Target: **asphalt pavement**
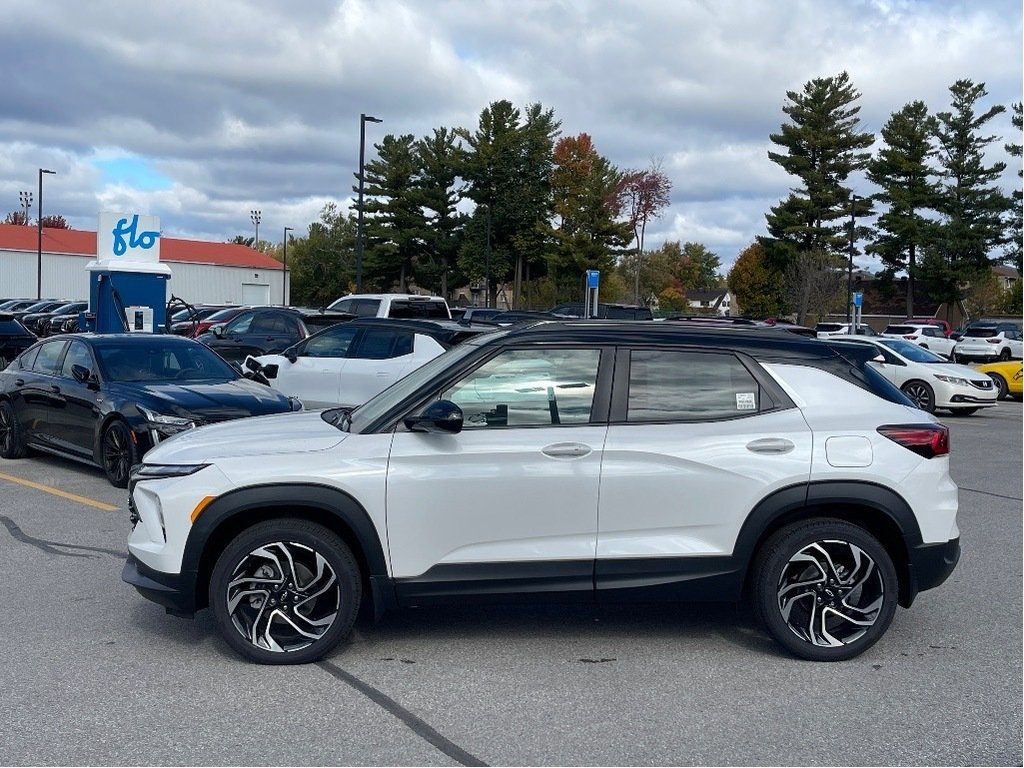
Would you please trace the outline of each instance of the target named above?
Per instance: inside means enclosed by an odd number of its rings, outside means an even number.
[[[129,531],[124,492],[110,487],[99,470],[43,456],[0,462],[0,647],[0,765],[267,765],[348,764],[371,765],[1022,765],[1022,406],[1016,401],[968,417],[942,417],[952,430],[952,473],[959,486],[963,558],[946,585],[920,595],[911,610],[899,609],[888,633],[874,648],[848,663],[818,664],[790,658],[734,606],[705,604],[554,607],[471,606],[397,612],[376,624],[361,620],[352,640],[319,664],[296,667],[258,667],[236,657],[219,638],[208,611],[189,621],[169,616],[119,580]]]

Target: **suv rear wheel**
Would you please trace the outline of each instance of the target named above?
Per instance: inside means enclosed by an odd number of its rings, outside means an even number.
[[[790,525],[773,534],[759,551],[754,570],[754,607],[770,634],[789,651],[802,658],[817,661],[838,661],[853,658],[869,648],[884,634],[894,615],[897,603],[898,582],[892,559],[879,541],[862,528],[840,520],[819,518]]]
[[[278,519],[259,524],[241,533],[226,547],[214,566],[209,587],[209,602],[222,635],[231,647],[252,661],[268,664],[299,664],[315,661],[333,649],[352,630],[361,596],[360,571],[350,549],[338,536],[323,526],[306,521]]]

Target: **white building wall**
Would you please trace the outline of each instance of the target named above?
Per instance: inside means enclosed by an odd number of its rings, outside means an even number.
[[[172,274],[168,286],[168,299],[173,295],[192,304],[209,303],[243,303],[243,292],[254,288],[243,289],[243,285],[267,287],[257,290],[269,292],[269,304],[282,303],[282,271],[216,265],[165,261]],[[43,297],[89,300],[89,274],[85,267],[94,257],[76,255],[43,253],[41,291]],[[37,283],[37,254],[32,252],[0,250],[0,298],[13,297],[35,298]]]

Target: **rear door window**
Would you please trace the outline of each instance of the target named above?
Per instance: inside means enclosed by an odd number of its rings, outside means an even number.
[[[58,365],[61,354],[66,344],[64,340],[45,343],[41,346],[32,366],[34,372],[50,375],[56,375],[59,369]]]
[[[354,347],[350,357],[362,359],[379,360],[392,358],[411,353],[413,341],[413,333],[406,331],[398,331],[386,329],[370,328],[364,330]]]

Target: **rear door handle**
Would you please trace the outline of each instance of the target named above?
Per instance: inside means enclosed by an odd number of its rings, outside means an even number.
[[[22,378],[16,378],[15,382],[17,386],[24,386],[25,382],[26,381]]]
[[[589,446],[579,443],[567,442],[565,443],[557,443],[546,446],[540,450],[542,453],[550,457],[557,458],[578,458],[586,456],[590,454],[592,450]]]
[[[51,385],[50,388],[53,393],[55,393],[59,394],[61,391],[60,387],[57,385]]]
[[[762,438],[751,442],[746,445],[747,449],[752,452],[762,454],[784,454],[790,452],[795,448],[795,444],[789,440],[781,438]]]

